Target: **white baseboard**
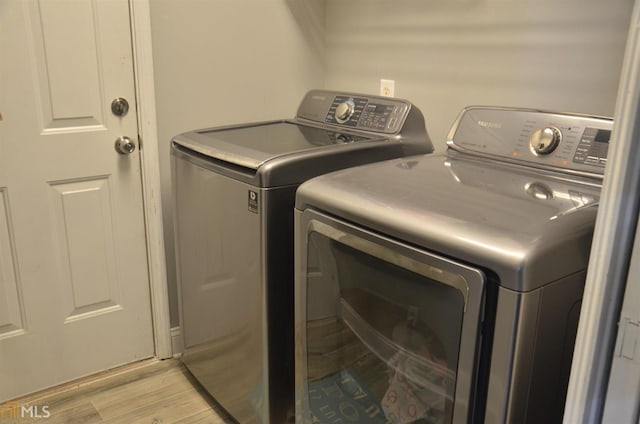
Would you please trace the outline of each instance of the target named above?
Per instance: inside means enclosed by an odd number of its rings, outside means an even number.
[[[183,350],[183,337],[181,331],[181,327],[177,326],[171,328],[170,332],[171,336],[171,342],[174,359],[182,356]]]

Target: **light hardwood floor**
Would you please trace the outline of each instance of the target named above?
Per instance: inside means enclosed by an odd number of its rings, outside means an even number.
[[[8,419],[6,415],[0,416],[0,423],[23,424],[31,423],[56,424],[90,424],[94,423],[125,424],[217,424],[233,422],[209,397],[178,360],[171,359],[163,361],[150,360],[127,366],[15,400],[13,405],[33,405],[41,417],[47,414],[43,411],[49,410],[50,416],[46,418],[24,419]]]

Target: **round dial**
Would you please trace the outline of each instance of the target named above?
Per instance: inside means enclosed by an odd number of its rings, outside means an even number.
[[[547,155],[554,151],[562,139],[562,134],[558,128],[549,126],[537,129],[531,136],[529,140],[530,146],[534,154],[539,155]]]
[[[335,114],[335,118],[338,123],[346,123],[353,114],[355,110],[355,105],[352,100],[348,100],[341,103],[336,107]]]

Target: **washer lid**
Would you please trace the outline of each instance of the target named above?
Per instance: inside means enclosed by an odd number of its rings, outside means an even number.
[[[475,158],[451,151],[448,156],[417,156],[378,163],[321,176],[302,184],[297,192],[296,208],[302,210],[309,208],[355,223],[383,235],[414,244],[428,250],[495,272],[504,286],[517,291],[529,291],[583,269],[587,266],[600,189],[596,180],[576,177],[570,181],[565,175]]]
[[[328,146],[345,145],[364,141],[385,140],[381,136],[370,137],[345,133],[298,124],[288,121],[278,121],[256,124],[199,130],[183,134],[174,139],[175,143],[188,149],[209,157],[254,170],[272,159],[293,154],[300,154],[306,151],[322,149]]]

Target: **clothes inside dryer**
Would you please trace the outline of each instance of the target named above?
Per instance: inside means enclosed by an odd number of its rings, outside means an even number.
[[[401,422],[410,416],[427,420],[411,422],[437,422],[450,421],[464,306],[464,298],[453,282],[459,277],[437,269],[427,270],[416,262],[414,271],[396,266],[315,232],[310,235],[308,261],[314,272],[314,277],[308,281],[307,366],[309,384],[314,387],[310,394],[310,407],[316,417],[327,417],[331,412],[326,407],[328,387],[350,376],[358,381],[362,391],[353,391],[347,401],[370,419],[377,417],[383,422],[385,417],[393,422]],[[367,392],[367,405],[362,405],[358,397]],[[452,285],[442,285],[442,279],[449,279]]]

